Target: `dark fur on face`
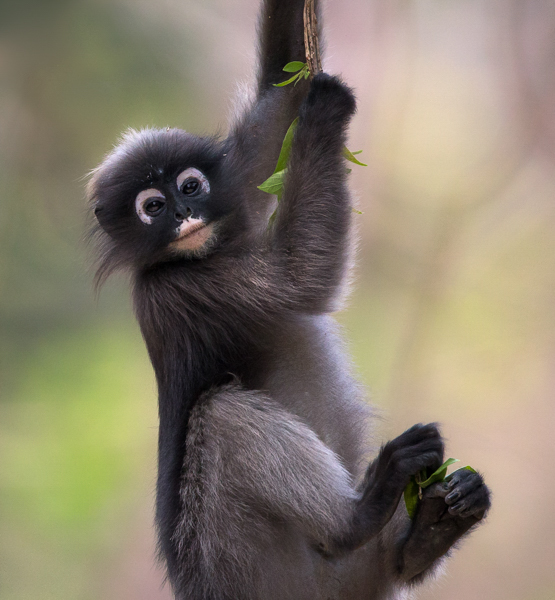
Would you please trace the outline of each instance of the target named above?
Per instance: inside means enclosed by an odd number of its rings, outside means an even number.
[[[93,174],[88,196],[98,221],[99,281],[120,267],[132,273],[134,307],[157,378],[160,422],[156,514],[160,554],[176,597],[182,600],[374,600],[401,597],[405,588],[430,574],[455,542],[482,519],[489,506],[489,493],[479,474],[463,471],[448,486],[436,483],[427,489],[412,523],[399,500],[411,477],[425,468],[436,469],[443,460],[443,442],[436,424],[416,425],[385,445],[368,465],[369,414],[359,386],[353,378],[336,325],[328,313],[336,308],[347,281],[352,250],[351,207],[342,152],[355,106],[354,93],[337,78],[321,74],[294,87],[276,88],[287,62],[304,59],[302,0],[264,0],[260,20],[260,60],[257,96],[224,140],[200,138],[176,129],[130,132]],[[286,130],[298,114],[299,121],[293,142],[284,191],[272,227],[267,226],[272,200],[257,188],[273,171]]]

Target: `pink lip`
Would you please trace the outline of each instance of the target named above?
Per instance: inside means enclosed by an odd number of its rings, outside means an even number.
[[[180,235],[175,241],[177,241],[185,238],[189,236],[198,231],[206,226],[204,223],[199,223],[199,224],[191,226],[191,227],[183,231]]]

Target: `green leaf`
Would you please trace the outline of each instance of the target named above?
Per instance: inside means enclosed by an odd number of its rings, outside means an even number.
[[[280,152],[276,166],[273,173],[278,173],[286,168],[290,153],[292,145],[295,130],[298,124],[299,118],[298,116],[291,124],[288,129],[285,135]]]
[[[292,83],[298,79],[300,75],[298,73],[294,75],[289,79],[283,82],[277,84],[273,84],[273,86],[278,87],[283,87]]]
[[[352,162],[355,164],[362,166],[366,166],[368,165],[359,161],[355,158],[355,154],[361,154],[359,153],[363,151],[358,151],[354,153],[350,152],[346,146],[344,146],[342,152],[343,157]]]
[[[301,70],[302,69],[307,66],[307,64],[303,62],[299,61],[293,61],[288,63],[283,67],[283,71],[288,72],[294,73]]]
[[[303,77],[303,75],[305,80],[309,77],[310,73],[307,66],[305,66],[297,75],[298,78],[294,85],[296,86],[298,82],[302,80]]]
[[[448,467],[453,464],[460,461],[459,459],[449,458],[425,480],[421,479],[426,476],[424,471],[420,472],[417,477],[412,477],[411,480],[404,491],[405,502],[409,516],[412,519],[416,513],[416,506],[418,502],[420,490],[440,481],[449,480],[452,474],[447,477],[445,477]],[[464,469],[468,469],[475,472],[471,467],[463,467]]]
[[[464,466],[466,467],[461,467],[452,472],[450,475],[445,478],[445,481],[449,481],[456,472],[463,470],[468,470],[473,473],[477,473],[477,471],[471,467],[469,466]]]
[[[265,181],[259,186],[256,187],[262,191],[271,194],[280,195],[283,189],[284,181],[287,169],[282,170],[274,173]]]
[[[410,518],[413,519],[416,513],[416,509],[418,504],[418,499],[419,487],[414,477],[409,482],[404,491],[404,499],[407,512]]]
[[[285,177],[287,170],[287,165],[292,145],[295,130],[300,119],[297,117],[291,124],[288,129],[284,138],[276,166],[272,175],[257,188],[264,192],[280,196],[283,191]]]
[[[453,464],[460,461],[459,459],[449,458],[431,475],[425,480],[418,483],[421,488],[425,488],[436,482],[444,480],[448,467]]]
[[[352,207],[351,208],[352,212],[360,215],[364,214],[363,212]]]

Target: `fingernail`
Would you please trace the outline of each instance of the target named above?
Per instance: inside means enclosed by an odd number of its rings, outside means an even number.
[[[453,502],[459,498],[461,494],[459,491],[455,491],[453,492],[452,492],[445,497],[445,500],[449,502]]]

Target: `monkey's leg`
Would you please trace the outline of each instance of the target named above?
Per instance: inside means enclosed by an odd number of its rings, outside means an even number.
[[[448,482],[437,483],[423,490],[423,498],[418,507],[416,515],[407,536],[401,542],[398,557],[398,571],[405,581],[418,581],[431,571],[441,557],[445,555],[458,540],[481,521],[490,506],[490,492],[480,475],[467,470],[462,469],[453,474]]]
[[[173,538],[178,544],[179,572],[173,582],[179,599],[234,598],[245,600],[282,600],[287,597],[302,600],[319,600],[315,565],[322,560],[315,548],[319,540],[326,542],[347,526],[357,496],[348,474],[337,457],[306,424],[261,392],[246,390],[236,384],[213,389],[201,396],[191,413],[182,473],[181,493],[181,512]]]

